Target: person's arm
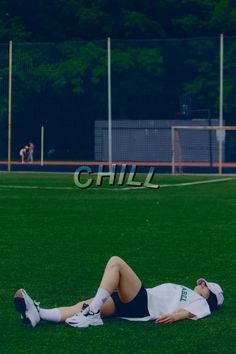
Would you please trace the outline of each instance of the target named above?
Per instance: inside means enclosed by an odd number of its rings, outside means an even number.
[[[176,321],[194,317],[194,315],[186,310],[182,309],[179,310],[172,314],[169,314],[161,316],[160,318],[155,321],[158,324],[168,324],[172,323]]]

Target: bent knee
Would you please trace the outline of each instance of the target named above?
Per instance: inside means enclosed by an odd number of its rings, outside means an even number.
[[[120,266],[124,264],[125,263],[120,257],[116,256],[113,256],[109,259],[108,264],[111,266]]]

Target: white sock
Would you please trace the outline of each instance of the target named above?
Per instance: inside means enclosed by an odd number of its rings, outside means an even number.
[[[99,288],[95,296],[90,305],[90,310],[95,313],[99,311],[103,305],[107,300],[110,296],[110,293],[106,290],[102,288]]]
[[[40,308],[39,310],[39,314],[41,319],[49,321],[59,323],[61,319],[61,313],[59,309],[58,308],[50,309],[44,309]]]

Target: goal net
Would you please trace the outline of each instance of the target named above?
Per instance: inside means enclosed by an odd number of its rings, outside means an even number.
[[[172,126],[172,174],[185,173],[236,173],[236,126]]]

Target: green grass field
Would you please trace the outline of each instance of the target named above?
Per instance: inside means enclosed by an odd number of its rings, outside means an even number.
[[[158,191],[149,189],[124,190],[107,187],[82,190],[74,186],[73,175],[1,173],[0,178],[0,296],[1,300],[0,313],[0,353],[29,353],[33,354],[76,353],[159,353],[163,354],[182,353],[236,353],[235,333],[236,333],[235,311],[236,288],[235,282],[236,270],[236,179],[214,183],[187,185],[171,187],[171,184],[218,179],[219,177],[159,176],[156,181],[165,186]],[[187,320],[164,326],[153,323],[137,323],[114,319],[105,320],[105,325],[86,329],[75,329],[62,324],[54,325],[43,322],[34,329],[21,324],[18,314],[14,310],[12,300],[16,289],[23,287],[46,308],[64,305],[70,305],[94,295],[106,261],[113,255],[118,255],[124,258],[136,271],[147,288],[166,282],[175,282],[194,288],[196,279],[203,276],[221,284],[224,290],[225,302],[221,310],[209,317],[198,321]]]

